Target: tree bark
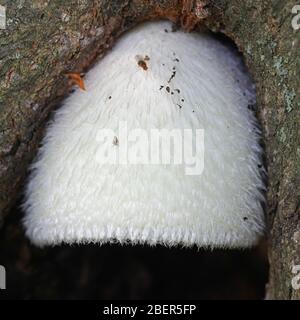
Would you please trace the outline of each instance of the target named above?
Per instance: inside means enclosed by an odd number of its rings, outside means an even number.
[[[260,0],[180,0],[89,0],[66,1],[58,0],[38,0],[28,1],[7,0],[0,3],[7,8],[7,28],[0,31],[0,215],[1,220],[9,213],[18,196],[25,177],[28,165],[34,156],[43,133],[43,127],[50,113],[64,97],[68,91],[68,80],[64,74],[71,72],[84,72],[111,47],[116,39],[125,31],[142,21],[158,18],[165,18],[180,24],[189,31],[198,26],[206,27],[214,32],[222,32],[233,40],[243,54],[247,65],[256,85],[258,102],[259,118],[262,123],[268,173],[268,188],[267,195],[268,247],[270,267],[267,297],[271,299],[300,299],[300,291],[292,288],[291,280],[295,276],[292,272],[292,267],[300,264],[300,178],[299,174],[300,150],[299,53],[300,30],[293,30],[291,25],[293,0],[282,1]]]

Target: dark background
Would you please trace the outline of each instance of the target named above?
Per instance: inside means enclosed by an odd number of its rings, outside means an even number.
[[[22,214],[19,210],[15,209],[13,214],[10,214],[0,232],[0,264],[6,267],[6,290],[0,290],[0,299],[173,299],[263,299],[267,280],[267,269],[266,246],[264,241],[257,247],[251,250],[217,250],[211,251],[194,248],[168,248],[160,246],[153,247],[145,246],[122,246],[117,244],[99,246],[98,244],[48,247],[42,249],[32,246],[26,238],[21,224]]]

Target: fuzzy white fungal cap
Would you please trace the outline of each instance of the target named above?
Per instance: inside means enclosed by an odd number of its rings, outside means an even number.
[[[233,51],[209,36],[197,33],[187,34],[181,31],[171,32],[170,22],[155,22],[141,25],[123,36],[111,51],[85,76],[86,91],[76,90],[56,113],[53,121],[49,126],[37,159],[33,166],[26,192],[24,221],[27,235],[36,245],[93,242],[102,243],[115,241],[122,242],[174,245],[195,245],[203,247],[247,247],[256,243],[264,228],[264,216],[262,207],[264,186],[261,165],[260,131],[252,111],[247,107],[255,98],[253,85],[243,69],[241,60]],[[186,175],[186,164],[104,164],[99,161],[99,152],[105,150],[120,150],[125,144],[125,137],[118,135],[119,121],[127,121],[127,131],[141,127],[149,133],[151,129],[204,129],[204,169],[201,175]],[[100,129],[113,129],[116,134],[110,139],[101,142]],[[149,150],[147,144],[139,144],[142,152]]]

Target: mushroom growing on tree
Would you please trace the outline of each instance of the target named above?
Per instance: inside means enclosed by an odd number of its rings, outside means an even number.
[[[20,232],[18,223],[13,218],[28,165],[35,153],[42,136],[45,120],[69,88],[64,74],[72,72],[85,72],[98,55],[99,59],[123,32],[133,27],[142,21],[158,18],[166,18],[189,30],[203,28],[228,36],[242,53],[247,67],[255,83],[257,94],[257,113],[262,126],[265,149],[265,162],[268,174],[266,217],[268,226],[266,231],[269,266],[269,280],[266,289],[266,297],[277,299],[300,299],[300,290],[294,288],[292,284],[297,274],[294,273],[300,263],[299,238],[300,221],[299,208],[299,126],[300,122],[299,101],[300,88],[299,83],[299,30],[293,26],[298,17],[295,1],[290,0],[278,2],[255,0],[242,1],[234,0],[187,0],[179,1],[169,0],[83,1],[71,3],[56,0],[50,1],[42,0],[29,2],[5,1],[1,4],[6,7],[6,28],[0,30],[0,174],[1,178],[0,191],[0,216],[2,247],[19,250],[28,244]],[[13,260],[11,254],[1,253],[2,260]]]
[[[49,125],[26,189],[25,220],[26,233],[36,245],[65,243],[109,242],[113,241],[139,243],[212,247],[249,247],[256,243],[264,229],[262,151],[260,144],[260,131],[254,114],[249,105],[255,101],[254,87],[245,71],[240,56],[208,34],[173,32],[170,22],[152,22],[136,27],[121,38],[114,47],[85,77],[86,91],[78,90],[70,96],[56,113],[54,119]],[[153,131],[160,135],[155,145]],[[153,153],[158,156],[153,163]]]

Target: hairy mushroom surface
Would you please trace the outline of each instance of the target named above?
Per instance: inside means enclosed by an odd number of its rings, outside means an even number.
[[[264,169],[261,162],[260,130],[254,114],[250,107],[255,101],[255,90],[238,54],[209,35],[196,33],[172,32],[170,22],[151,22],[139,26],[122,36],[111,51],[85,76],[85,91],[76,90],[56,113],[48,128],[37,158],[32,167],[26,190],[24,225],[28,236],[37,245],[68,243],[104,242],[138,243],[174,245],[195,245],[203,247],[247,247],[255,244],[264,230],[263,196],[264,184],[263,179]],[[156,151],[160,161],[153,161],[153,144],[152,134],[155,130],[163,136]],[[169,145],[162,140],[169,134]],[[181,156],[182,162],[170,161]],[[169,163],[164,160],[171,154]]]

